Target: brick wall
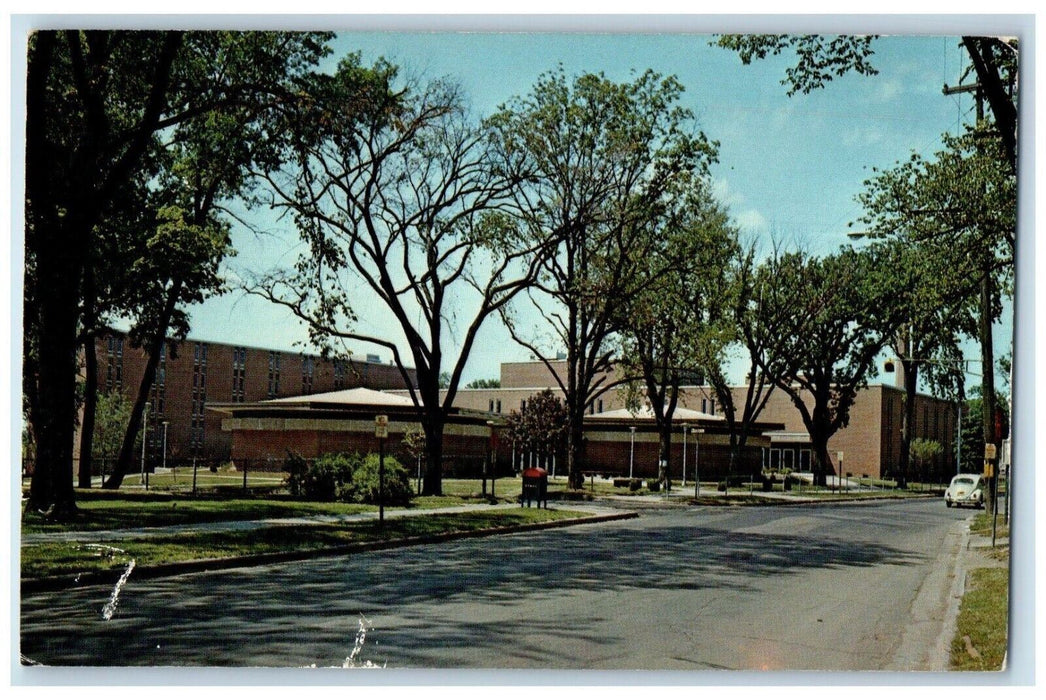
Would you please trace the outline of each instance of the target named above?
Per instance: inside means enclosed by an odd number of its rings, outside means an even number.
[[[205,459],[229,459],[232,447],[231,435],[221,429],[221,415],[199,410],[199,402],[229,402],[234,400],[234,353],[242,346],[199,341],[190,338],[176,345],[169,345],[164,364],[163,409],[162,415],[156,402],[149,412],[147,459],[159,461],[162,448],[162,421],[167,421],[167,461],[189,461],[195,454]],[[243,402],[259,401],[271,398],[270,387],[275,390],[275,397],[297,396],[303,394],[303,368],[308,360],[314,365],[310,393],[320,393],[342,388],[364,387],[378,389],[400,388],[404,386],[401,374],[395,366],[352,359],[343,363],[340,377],[336,376],[335,362],[313,355],[243,346],[246,358],[243,379]],[[144,349],[133,347],[122,333],[112,332],[96,339],[99,390],[105,392],[108,385],[119,389],[130,403],[134,401],[144,372],[147,359]],[[194,376],[199,385],[202,367],[196,347],[206,347],[205,387],[193,387]],[[193,442],[194,402],[202,422],[202,442]],[[111,338],[114,344],[122,343],[122,352],[110,352]],[[278,378],[275,365],[270,374],[270,359],[278,358],[279,365]],[[79,436],[74,443],[78,451]]]

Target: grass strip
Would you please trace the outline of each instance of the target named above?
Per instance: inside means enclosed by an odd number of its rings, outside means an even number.
[[[324,503],[270,499],[217,499],[181,498],[158,494],[154,496],[141,497],[78,499],[78,513],[74,520],[60,523],[51,522],[35,514],[27,513],[22,522],[23,532],[87,531],[117,529],[132,527],[153,527],[215,522],[324,515],[344,515],[376,510],[374,506],[340,503]]]
[[[951,647],[951,669],[964,671],[1001,671],[1007,645],[1008,622],[1009,568],[983,568],[971,571],[969,587],[961,603],[957,625],[957,632]]]
[[[993,517],[986,512],[980,512],[973,520],[970,527],[970,533],[989,537],[992,535]],[[1005,538],[1009,537],[1009,528],[1001,512],[996,517],[996,521],[995,525],[997,538]]]
[[[586,516],[577,512],[534,508],[491,512],[440,514],[387,519],[383,527],[374,521],[340,524],[319,524],[263,527],[255,529],[214,533],[188,532],[170,536],[127,540],[111,543],[112,547],[90,547],[91,542],[34,544],[22,546],[21,575],[25,578],[121,570],[132,558],[138,567],[199,560],[296,551],[307,551],[356,544],[471,532],[492,528],[503,528]]]

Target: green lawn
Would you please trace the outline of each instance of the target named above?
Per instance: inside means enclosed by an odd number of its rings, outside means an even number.
[[[247,520],[329,514],[340,515],[375,510],[375,507],[355,504],[308,502],[288,499],[260,498],[195,498],[162,493],[124,492],[106,492],[93,490],[77,492],[78,517],[73,521],[61,523],[50,522],[32,513],[27,513],[22,520],[23,532],[48,532],[70,530],[101,530],[134,527],[150,527],[208,522]]]
[[[50,543],[22,546],[22,578],[121,569],[134,559],[136,566],[290,551],[307,551],[360,543],[452,533],[462,533],[491,528],[499,528],[580,517],[586,514],[569,511],[525,508],[458,514],[421,515],[387,520],[382,527],[375,521],[350,523],[285,526],[216,533],[187,533],[155,538],[129,538],[108,546],[100,546],[87,543]]]
[[[970,573],[971,588],[965,593],[961,605],[957,625],[957,632],[951,647],[951,666],[953,670],[974,671],[988,671],[1001,670],[1007,646],[1008,626],[1009,568],[978,568]]]

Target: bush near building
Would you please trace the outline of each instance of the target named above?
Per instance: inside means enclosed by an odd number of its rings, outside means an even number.
[[[330,453],[309,462],[297,455],[291,455],[285,463],[288,490],[294,496],[316,501],[329,502],[336,501],[377,505],[379,500],[380,486],[380,456],[372,453],[362,456],[358,454]],[[387,455],[384,459],[384,505],[406,505],[412,497],[409,475],[405,467],[393,457]]]

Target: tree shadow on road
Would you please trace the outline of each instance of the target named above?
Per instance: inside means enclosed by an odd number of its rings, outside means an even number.
[[[559,666],[564,659],[551,659],[544,640],[551,636],[578,644],[627,643],[627,630],[621,629],[617,639],[607,639],[605,611],[589,610],[583,619],[504,619],[504,614],[484,621],[472,613],[487,605],[494,611],[524,599],[535,605],[568,589],[580,595],[635,591],[637,596],[725,587],[742,592],[768,577],[790,576],[809,569],[906,565],[924,561],[918,554],[876,544],[813,537],[744,533],[711,527],[672,525],[650,531],[634,521],[462,541],[390,551],[129,583],[113,621],[103,622],[97,614],[109,591],[97,588],[26,597],[23,601],[23,654],[54,665],[141,665],[278,666],[339,665],[350,654],[361,612],[379,625],[371,640],[384,640],[385,648],[369,647],[378,663],[384,658],[398,667],[438,665],[425,649],[467,650],[482,638],[485,648],[506,649],[521,664],[543,667]],[[416,607],[429,611],[422,617],[411,611]]]

